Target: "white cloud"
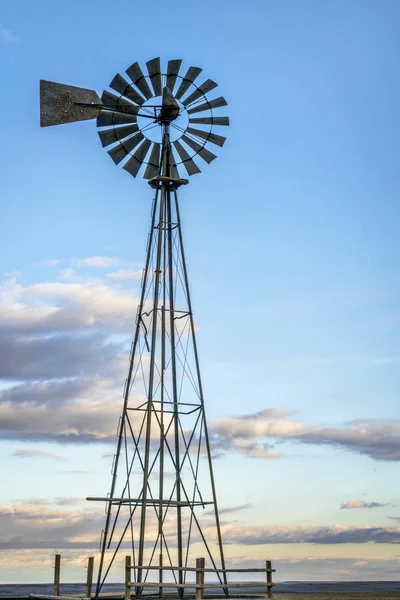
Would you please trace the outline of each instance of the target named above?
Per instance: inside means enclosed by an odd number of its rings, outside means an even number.
[[[23,458],[49,458],[61,461],[65,460],[65,458],[55,454],[43,451],[37,449],[33,449],[18,449],[14,451],[11,455],[16,457]]]
[[[116,427],[121,407],[120,402],[110,402],[110,398],[120,398],[120,391],[113,388],[114,382],[97,378],[92,380],[86,379],[43,382],[34,382],[13,387],[0,392],[0,429],[3,438],[24,441],[55,441],[68,443],[97,442],[114,442]],[[29,452],[25,456],[32,455],[30,451],[20,451],[19,456],[24,456],[23,452]],[[15,410],[20,405],[24,410]],[[37,456],[42,453],[39,450]]]
[[[386,504],[375,502],[367,502],[360,500],[356,500],[358,501],[349,501],[345,503],[342,503],[340,507],[342,510],[345,509],[349,509],[368,508],[366,509],[378,508],[383,507],[388,505]]]
[[[0,331],[19,333],[35,332],[42,334],[46,332],[54,332],[64,330],[83,330],[88,327],[100,327],[115,331],[125,329],[133,332],[138,300],[133,290],[122,290],[102,281],[55,282],[45,283],[40,283],[25,287],[18,283],[16,277],[8,277],[0,287]]]
[[[102,332],[91,332],[87,334],[69,333],[69,332],[53,335],[39,335],[31,336],[0,332],[0,379],[11,381],[41,380],[95,376],[120,376],[122,381],[126,365],[126,354],[121,348],[121,343],[109,343],[107,334]]]
[[[19,499],[16,501],[24,505],[45,506],[49,504],[49,500],[44,498],[27,498],[23,499]]]
[[[143,272],[142,270],[128,270],[120,269],[120,270],[106,274],[107,279],[118,281],[123,280],[140,280],[142,276]]]
[[[359,419],[345,423],[343,427],[339,427],[317,426],[311,427],[303,434],[296,436],[297,441],[309,444],[324,445],[348,450],[369,456],[375,460],[394,461],[400,460],[400,420],[389,420],[375,419],[363,420]]]
[[[246,440],[241,438],[231,440],[231,449],[246,455],[251,458],[280,458],[285,455],[281,452],[277,452],[272,450],[270,445],[257,443],[250,440]]]
[[[82,502],[83,498],[77,497],[57,497],[52,501],[58,506],[70,506],[74,505],[79,504]]]
[[[103,506],[91,503],[83,508],[73,510],[66,504],[62,505],[50,504],[43,505],[26,503],[15,505],[11,504],[0,506],[0,518],[2,529],[2,537],[0,548],[93,548],[97,546],[99,534],[104,524]],[[235,521],[234,523],[223,522],[221,526],[223,539],[226,544],[239,544],[245,546],[263,546],[267,544],[313,544],[324,545],[373,543],[378,544],[398,544],[400,540],[400,527],[377,527],[367,524],[354,526],[338,524],[327,526],[301,526],[294,524],[283,526],[268,526],[257,524],[251,525]],[[149,514],[149,536],[157,536],[157,523],[155,515]],[[203,529],[206,537],[215,537],[215,524],[210,520]],[[176,522],[172,520],[165,523],[165,533],[174,535]]]
[[[266,526],[243,524],[233,523],[224,523],[222,527],[223,539],[227,542],[247,545],[251,545],[305,543],[320,544],[360,544],[370,542],[400,544],[400,527],[382,527],[365,524],[356,526],[337,524],[330,526],[301,526],[297,525],[275,526]]]
[[[63,261],[60,259],[45,259],[41,261],[40,260],[40,265],[44,266],[48,266],[50,267],[55,266],[61,263]]]
[[[74,270],[70,267],[61,270],[58,277],[58,278],[63,281],[70,282],[82,282],[82,277],[77,275]]]
[[[59,506],[70,506],[82,503],[83,498],[77,497],[57,497],[52,500],[43,498],[30,497],[32,498],[27,498],[19,499],[16,501],[25,506],[47,506],[53,504]]]
[[[120,259],[116,257],[94,256],[95,257],[90,257],[82,259],[73,258],[72,265],[79,268],[83,267],[102,268],[106,268],[112,266],[118,266],[120,263]]]
[[[288,412],[283,409],[270,408],[251,414],[246,414],[224,419],[213,420],[210,428],[213,438],[213,450],[224,452],[235,450],[256,458],[268,458],[272,447],[271,443],[289,440],[307,444],[324,445],[347,450],[366,455],[376,460],[393,461],[400,460],[400,420],[360,419],[346,423],[341,427],[332,427],[321,425],[307,425],[298,421],[291,420]]]
[[[90,325],[97,322],[101,323],[105,321],[109,324],[109,319],[114,320],[119,317],[123,319],[129,317],[133,318],[136,313],[137,301],[132,296],[132,292],[124,292],[110,287],[105,284],[88,282],[84,283],[45,283],[33,285],[26,288],[25,296],[42,300],[47,299],[54,299],[59,306],[51,307],[58,312],[67,311],[76,313],[70,315],[83,325]]]
[[[0,544],[0,548],[32,548],[95,547],[98,542],[98,536],[103,524],[104,519],[101,509],[72,510],[65,508],[47,506],[17,505],[2,505],[0,509],[0,518],[2,530],[2,538]],[[70,538],[78,536],[88,536],[92,539],[92,543],[71,543]]]
[[[17,37],[13,34],[11,30],[5,27],[4,25],[0,24],[0,39],[5,42],[16,42],[18,41]]]
[[[304,424],[293,421],[288,421],[287,418],[290,414],[281,407],[272,407],[253,414],[242,415],[235,417],[213,421],[213,429],[218,432],[229,438],[266,437],[280,437],[302,432],[306,429]]]

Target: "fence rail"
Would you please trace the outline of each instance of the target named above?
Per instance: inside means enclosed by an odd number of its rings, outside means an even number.
[[[135,596],[140,597],[143,589],[148,588],[158,588],[160,598],[163,594],[163,589],[170,590],[175,588],[177,591],[185,589],[195,589],[196,593],[196,600],[200,600],[204,599],[204,592],[206,589],[223,591],[226,597],[230,588],[237,589],[259,588],[266,588],[266,594],[268,598],[273,598],[273,588],[276,584],[272,580],[272,574],[276,570],[272,568],[271,561],[266,561],[266,568],[248,568],[228,569],[206,568],[204,558],[197,558],[195,567],[163,566],[148,565],[136,566],[132,566],[131,561],[131,556],[125,556],[125,600],[130,600],[133,590],[135,590]],[[266,577],[264,581],[252,582],[209,583],[205,581],[205,573],[223,574],[230,573],[265,573]],[[187,572],[196,574],[196,582],[164,582],[162,576],[164,571],[168,572]],[[153,570],[158,571],[160,580],[157,582],[141,581],[132,581],[131,570],[139,570],[140,572]],[[255,594],[240,594],[244,597],[256,595]]]

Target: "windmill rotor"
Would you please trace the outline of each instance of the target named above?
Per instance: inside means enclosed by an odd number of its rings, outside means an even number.
[[[116,165],[120,165],[135,178],[141,170],[144,178],[149,179],[161,174],[163,135],[166,125],[169,129],[170,145],[169,151],[170,171],[172,176],[179,177],[183,174],[192,175],[201,172],[197,159],[209,163],[216,159],[215,146],[223,147],[226,139],[220,132],[220,128],[229,126],[229,117],[218,115],[219,109],[228,105],[224,97],[210,98],[219,84],[209,78],[198,84],[202,68],[191,66],[185,71],[181,70],[182,59],[168,60],[166,72],[161,66],[161,59],[157,57],[146,62],[146,74],[137,61],[126,69],[125,76],[117,73],[109,85],[112,91],[104,90],[100,99],[95,91],[46,81],[41,81],[41,126],[47,126],[96,118],[100,142]]]

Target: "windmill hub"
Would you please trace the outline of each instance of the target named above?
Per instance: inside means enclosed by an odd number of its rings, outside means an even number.
[[[173,95],[169,88],[166,85],[163,89],[162,102],[162,107],[157,119],[160,123],[165,124],[169,123],[174,120],[176,120],[179,115],[181,111],[181,107]]]
[[[169,132],[170,141],[174,142],[183,136],[189,125],[189,116],[187,110],[179,100],[174,99],[175,103],[173,107],[163,104],[163,96],[158,96],[150,99],[143,103],[137,115],[137,126],[144,136],[153,143],[161,144],[163,135],[163,125],[170,125]],[[149,119],[150,114],[155,118]]]

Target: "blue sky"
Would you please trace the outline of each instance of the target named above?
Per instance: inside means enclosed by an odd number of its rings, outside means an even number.
[[[45,537],[45,525],[61,520],[81,524],[83,533],[97,541],[101,521],[78,499],[106,492],[109,487],[107,454],[114,448],[97,443],[79,445],[50,442],[39,415],[61,428],[71,424],[56,402],[71,380],[88,387],[67,401],[85,419],[90,402],[104,401],[104,420],[117,418],[125,368],[124,348],[132,333],[140,280],[112,277],[118,270],[142,270],[152,197],[146,183],[115,167],[100,144],[92,121],[45,129],[39,127],[38,91],[41,78],[103,91],[114,76],[137,60],[183,58],[185,65],[203,66],[205,76],[216,80],[229,104],[230,125],[227,142],[215,161],[192,179],[181,195],[185,243],[197,326],[208,417],[216,444],[235,439],[239,414],[248,416],[247,442],[271,446],[281,457],[269,458],[234,449],[215,463],[221,507],[249,506],[225,515],[230,560],[277,558],[279,579],[398,579],[400,499],[395,481],[400,458],[399,367],[399,120],[400,5],[395,1],[307,0],[181,3],[174,9],[157,0],[148,5],[121,0],[115,8],[104,2],[3,1],[0,10],[0,69],[3,88],[0,229],[2,397],[0,456],[7,485],[0,498],[5,535],[0,551],[0,581],[18,581],[18,561],[24,562],[26,581],[50,581],[53,550],[60,550],[66,558],[65,580],[81,580],[88,550],[56,546],[33,551],[27,540]],[[54,306],[60,308],[60,321],[53,330],[48,316]],[[240,537],[244,529],[254,536],[251,544]],[[338,543],[338,531],[346,531],[346,543]]]

